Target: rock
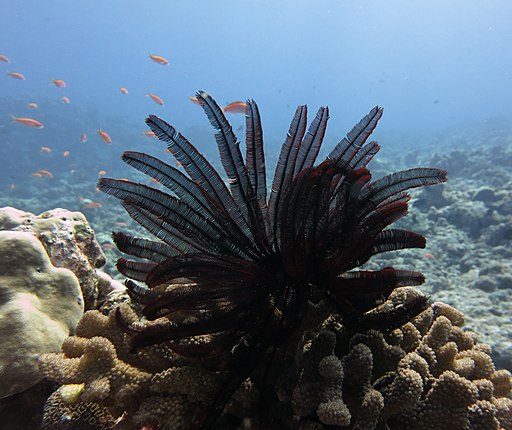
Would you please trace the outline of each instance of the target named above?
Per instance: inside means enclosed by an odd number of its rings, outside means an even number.
[[[77,277],[68,269],[54,267],[43,245],[33,233],[20,231],[0,231],[0,334],[2,341],[0,352],[0,398],[23,392],[43,379],[37,364],[37,359],[42,353],[59,352],[62,341],[73,332],[84,310],[82,293]]]
[[[491,277],[487,276],[483,275],[485,276],[480,276],[475,282],[474,286],[477,288],[481,289],[482,291],[491,292],[497,289],[497,287],[496,283]]]
[[[497,200],[497,196],[496,196],[494,191],[492,188],[483,186],[479,188],[474,192],[473,197],[474,200],[483,201],[481,202],[488,203],[493,202]]]

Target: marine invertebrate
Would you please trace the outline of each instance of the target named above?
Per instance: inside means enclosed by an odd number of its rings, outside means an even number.
[[[149,289],[128,281],[132,297],[144,305],[144,316],[155,323],[143,326],[126,322],[121,311],[118,319],[132,334],[133,349],[165,341],[179,355],[201,358],[204,366],[216,369],[228,369],[232,376],[222,388],[202,423],[205,428],[211,426],[241,382],[260,365],[269,366],[278,349],[286,349],[286,341],[303,319],[307,303],[325,299],[341,317],[346,328],[393,330],[426,308],[426,298],[419,295],[386,313],[370,312],[397,287],[421,284],[424,279],[421,273],[387,267],[377,271],[355,270],[375,254],[392,250],[423,247],[426,239],[414,232],[386,228],[407,213],[410,188],[441,183],[446,180],[446,172],[435,168],[415,168],[394,173],[374,181],[366,167],[380,148],[377,142],[366,142],[382,116],[382,108],[375,107],[335,147],[324,161],[315,165],[328,121],[328,109],[321,107],[306,133],[307,109],[303,105],[297,109],[281,151],[268,200],[260,114],[255,101],[248,101],[246,111],[246,155],[244,161],[237,138],[219,106],[207,93],[197,92],[197,98],[216,131],[215,137],[229,186],[225,184],[220,175],[186,138],[159,117],[150,116],[146,122],[159,139],[167,143],[169,149],[188,175],[160,160],[143,153],[124,152],[123,160],[158,181],[174,194],[129,181],[101,177],[98,188],[120,199],[130,216],[160,240],[156,241],[115,232],[114,240],[121,251],[139,259],[119,259],[118,268],[126,277],[145,282]],[[203,342],[190,341],[197,336],[206,336]]]

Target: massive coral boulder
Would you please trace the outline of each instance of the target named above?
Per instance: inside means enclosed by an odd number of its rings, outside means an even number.
[[[68,210],[59,208],[47,211],[37,216],[31,213],[22,211],[11,207],[0,208],[0,230],[8,230],[28,232],[33,234],[43,245],[52,263],[56,267],[66,268],[71,270],[79,280],[83,295],[86,310],[96,308],[99,294],[99,289],[104,279],[97,269],[105,264],[106,258],[100,246],[95,237],[94,232],[82,212],[72,212]]]
[[[43,245],[32,233],[18,231],[0,231],[0,335],[2,342],[0,353],[0,399],[24,391],[44,378],[38,370],[37,359],[42,353],[59,351],[62,341],[69,335],[73,333],[76,325],[83,313],[83,299],[79,283],[76,277],[70,270],[53,266]]]

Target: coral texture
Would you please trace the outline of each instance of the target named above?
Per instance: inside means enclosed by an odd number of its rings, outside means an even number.
[[[39,354],[59,351],[62,342],[74,329],[83,312],[83,302],[78,280],[70,270],[53,266],[41,242],[33,234],[17,231],[0,231],[0,334],[2,341],[0,352],[0,398],[19,393],[34,385],[44,378],[38,370],[37,359]]]
[[[304,335],[289,348],[278,377],[270,382],[276,403],[262,412],[258,405],[262,398],[250,380],[246,380],[227,406],[216,428],[232,428],[225,423],[236,421],[254,424],[265,419],[265,428],[321,429],[336,426],[342,428],[368,430],[382,428],[394,430],[416,429],[425,430],[512,429],[510,417],[512,380],[509,371],[495,369],[489,354],[489,347],[476,341],[475,335],[461,329],[465,318],[458,310],[437,301],[411,321],[388,333],[372,330],[355,332],[342,325],[331,315],[321,323],[302,328]],[[89,311],[83,316],[75,335],[64,341],[61,354],[46,354],[41,359],[41,367],[48,377],[63,384],[85,384],[80,402],[93,402],[106,407],[114,417],[122,417],[119,428],[131,428],[158,423],[161,429],[187,429],[192,427],[195,419],[203,413],[227,375],[222,372],[205,370],[192,359],[184,360],[161,344],[130,353],[126,338],[116,321],[115,314],[106,317],[97,311]],[[399,288],[373,312],[389,313],[420,294],[412,288]],[[135,322],[139,319],[129,306],[121,305],[133,324],[152,324]]]

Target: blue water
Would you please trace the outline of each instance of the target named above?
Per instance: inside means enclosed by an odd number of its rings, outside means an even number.
[[[6,167],[0,177],[3,198],[10,185],[32,179],[30,175],[41,168],[76,172],[89,167],[80,180],[87,181],[88,171],[120,169],[119,156],[124,149],[154,148],[157,144],[141,134],[147,129],[143,120],[150,112],[159,115],[187,134],[206,153],[216,152],[208,124],[200,108],[187,99],[199,89],[206,90],[222,104],[253,97],[260,105],[268,151],[278,150],[297,104],[309,104],[311,117],[320,105],[329,105],[331,117],[327,138],[332,144],[377,103],[386,110],[376,135],[384,146],[414,147],[425,141],[435,142],[439,132],[465,130],[488,123],[510,121],[512,57],[510,53],[512,5],[507,1],[431,1],[426,3],[399,1],[245,1],[185,2],[158,0],[150,2],[118,0],[78,2],[51,0],[42,2],[22,0],[3,4],[0,16],[0,53],[12,59],[12,64],[0,63],[0,154]],[[41,120],[46,127],[37,131],[11,122],[9,114]],[[107,147],[95,133],[100,127],[109,133],[115,143]],[[164,56],[171,62],[167,67],[156,64],[147,57],[149,53]],[[149,91],[165,99],[165,107],[158,106],[146,95]],[[230,115],[234,128],[241,131],[243,115]],[[12,71],[24,73],[26,81],[15,80],[5,74]],[[65,79],[67,89],[48,84],[52,79]],[[81,133],[88,133],[88,143],[79,145]],[[38,109],[30,110],[25,106],[31,101],[40,104]],[[40,153],[40,146],[50,146],[52,154]],[[61,102],[62,95],[71,98],[68,106]],[[127,87],[129,95],[120,94],[119,87]],[[70,151],[70,157],[61,157],[62,151]],[[161,155],[162,144],[154,150]],[[402,139],[381,137],[408,136]]]

